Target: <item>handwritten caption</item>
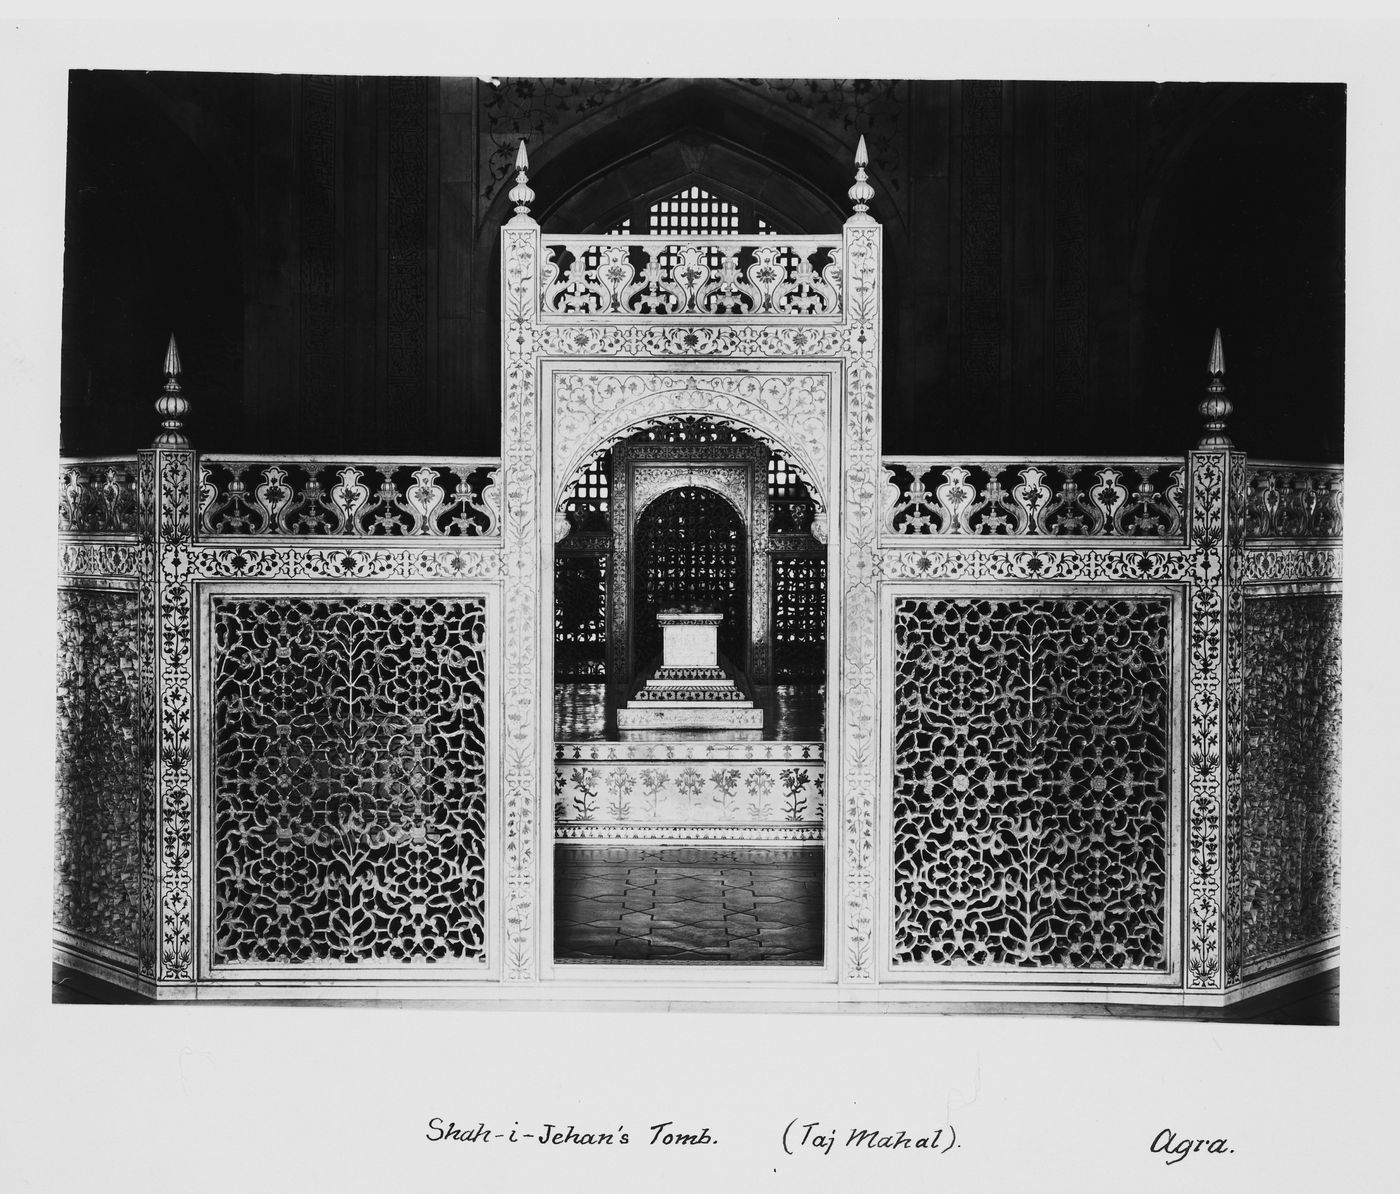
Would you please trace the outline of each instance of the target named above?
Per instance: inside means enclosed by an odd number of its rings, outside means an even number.
[[[671,1121],[650,1125],[641,1133],[631,1132],[623,1125],[608,1131],[580,1130],[575,1124],[561,1125],[546,1122],[536,1131],[521,1131],[518,1121],[509,1129],[497,1131],[482,1121],[473,1126],[458,1126],[455,1121],[444,1122],[439,1116],[428,1120],[426,1139],[432,1142],[452,1142],[474,1144],[496,1143],[519,1144],[601,1146],[624,1146],[633,1143],[634,1136],[650,1146],[675,1146],[682,1147],[712,1145],[719,1143],[706,1125],[697,1130],[679,1128]]]
[[[1169,1128],[1163,1128],[1152,1140],[1149,1151],[1154,1154],[1164,1154],[1165,1165],[1175,1164],[1190,1156],[1199,1154],[1214,1155],[1230,1154],[1235,1151],[1229,1144],[1227,1138],[1193,1138],[1185,1136],[1178,1136],[1175,1131]]]
[[[947,1152],[957,1146],[957,1133],[951,1124],[929,1131],[888,1130],[881,1127],[836,1128],[823,1126],[817,1121],[804,1123],[794,1118],[782,1133],[782,1148],[790,1157],[805,1150],[830,1155],[834,1147],[871,1150]]]
[[[517,1121],[508,1129],[493,1128],[484,1121],[463,1125],[434,1116],[427,1121],[425,1136],[427,1141],[469,1144],[516,1144],[593,1146],[607,1148],[639,1144],[664,1147],[691,1147],[716,1145],[720,1142],[709,1126],[682,1126],[669,1120],[634,1130],[620,1124],[615,1129],[599,1130],[574,1124],[558,1125],[547,1122],[532,1130],[524,1130]],[[945,1153],[958,1146],[956,1131],[951,1124],[931,1130],[890,1129],[876,1125],[841,1128],[823,1126],[820,1121],[802,1122],[800,1117],[792,1119],[781,1132],[780,1146],[789,1157],[814,1153],[829,1156],[835,1148],[868,1151]]]

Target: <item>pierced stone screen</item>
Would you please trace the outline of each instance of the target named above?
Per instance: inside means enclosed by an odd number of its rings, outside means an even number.
[[[123,591],[96,592],[60,589],[58,602],[57,777],[55,852],[55,923],[68,931],[115,950],[136,956],[140,937],[140,768],[137,746],[138,675],[136,594]]]
[[[1025,597],[900,598],[895,605],[893,809],[894,964],[1104,970],[1164,970],[1166,965],[1168,865],[1170,601],[1164,597]]]
[[[213,956],[215,964],[407,964],[481,960],[484,956],[486,757],[484,602],[474,597],[328,597],[215,598],[213,609],[214,750],[213,755]]]
[[[1247,964],[1261,963],[1273,955],[1338,931],[1340,881],[1341,597],[1333,593],[1253,598],[1247,601],[1245,650],[1244,919]]]

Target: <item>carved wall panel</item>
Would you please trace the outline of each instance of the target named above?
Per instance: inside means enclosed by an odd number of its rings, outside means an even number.
[[[474,597],[342,597],[294,596],[212,598],[212,960],[215,966],[304,964],[373,966],[479,963],[485,959],[486,813],[487,794],[486,619],[484,601]]]
[[[1246,603],[1244,813],[1243,835],[1245,966],[1256,965],[1281,952],[1339,931],[1341,776],[1341,597],[1337,594],[1250,597]]]
[[[1172,611],[1167,596],[995,596],[897,597],[894,604],[893,749],[893,963],[897,966],[956,966],[1164,972],[1168,966]]]
[[[60,588],[58,611],[57,737],[54,924],[76,936],[134,958],[140,943],[142,922],[139,887],[141,791],[138,728],[137,596],[133,591],[87,591]]]

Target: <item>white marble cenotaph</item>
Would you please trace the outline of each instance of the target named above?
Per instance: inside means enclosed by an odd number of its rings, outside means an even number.
[[[628,703],[617,711],[617,723],[619,730],[724,729],[762,729],[763,715],[720,661],[718,649],[718,630],[724,615],[714,612],[667,609],[656,615],[663,639],[662,663]]]

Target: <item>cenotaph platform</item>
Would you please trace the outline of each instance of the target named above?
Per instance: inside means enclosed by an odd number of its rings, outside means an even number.
[[[763,727],[763,714],[718,657],[718,631],[724,616],[717,612],[668,609],[656,615],[663,639],[662,662],[617,714],[618,730],[674,730],[701,729],[757,730]]]

